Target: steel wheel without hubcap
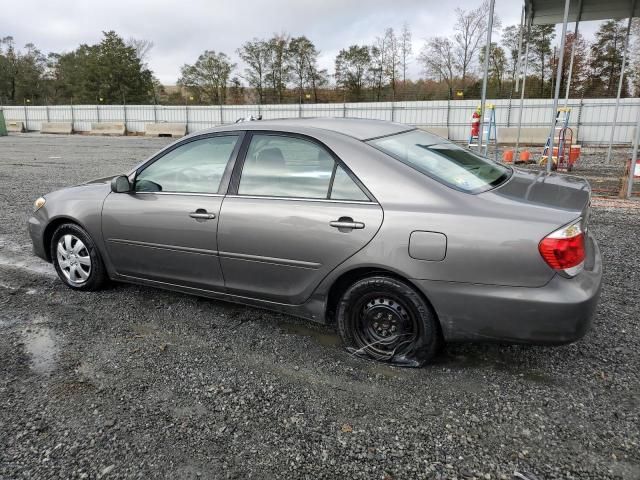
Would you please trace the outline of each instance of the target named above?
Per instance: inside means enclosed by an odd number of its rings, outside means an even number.
[[[84,243],[77,236],[70,234],[64,234],[58,241],[56,251],[57,261],[61,271],[68,281],[75,285],[81,285],[87,281],[91,273],[91,260],[89,252]]]
[[[354,336],[360,348],[367,350],[370,355],[379,359],[389,359],[395,355],[400,354],[417,340],[419,335],[419,329],[417,321],[405,306],[396,299],[383,295],[378,295],[361,300],[359,308],[353,313],[359,317],[355,319]]]

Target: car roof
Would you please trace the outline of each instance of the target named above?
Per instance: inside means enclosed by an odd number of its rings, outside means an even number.
[[[247,121],[196,132],[199,134],[224,130],[267,130],[271,129],[284,130],[289,127],[299,130],[300,128],[319,129],[349,136],[362,141],[408,131],[416,129],[411,126],[379,120],[346,118],[318,117],[316,118],[302,118],[269,120]]]

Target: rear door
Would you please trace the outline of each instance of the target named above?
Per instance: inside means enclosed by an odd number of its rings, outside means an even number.
[[[227,182],[222,179],[230,175],[231,161],[237,153],[242,135],[232,133],[209,135],[189,139],[142,167],[136,174],[134,191],[129,193],[110,193],[105,201],[102,216],[103,235],[110,259],[117,272],[122,275],[208,290],[224,290],[224,283],[218,257],[216,238],[220,208]]]
[[[221,209],[218,233],[219,254],[226,287],[229,293],[295,304],[304,302],[327,273],[366,245],[377,232],[382,222],[382,209],[344,164],[323,145],[311,138],[296,135],[270,132],[248,133],[248,145],[235,168],[233,181]]]

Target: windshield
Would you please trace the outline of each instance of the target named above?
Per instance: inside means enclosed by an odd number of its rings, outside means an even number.
[[[452,143],[444,141],[426,132],[418,130],[380,138],[368,141],[371,145],[443,184],[468,193],[478,193],[486,191],[499,185],[509,178],[511,170],[506,167]]]

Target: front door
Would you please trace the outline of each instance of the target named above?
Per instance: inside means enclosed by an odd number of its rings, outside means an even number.
[[[221,204],[223,197],[219,192],[223,176],[229,161],[239,148],[239,136],[235,134],[191,138],[150,162],[137,172],[133,193],[110,193],[104,203],[102,217],[103,234],[109,257],[118,274],[172,284],[210,290],[223,290],[224,282],[220,267],[216,237]]]
[[[225,198],[221,209],[218,236],[221,263],[228,293],[294,304],[303,303],[329,272],[367,244],[379,229],[383,217],[381,208],[360,186],[347,167],[334,157],[320,144],[307,138],[282,134],[253,133],[251,137],[236,193]]]

